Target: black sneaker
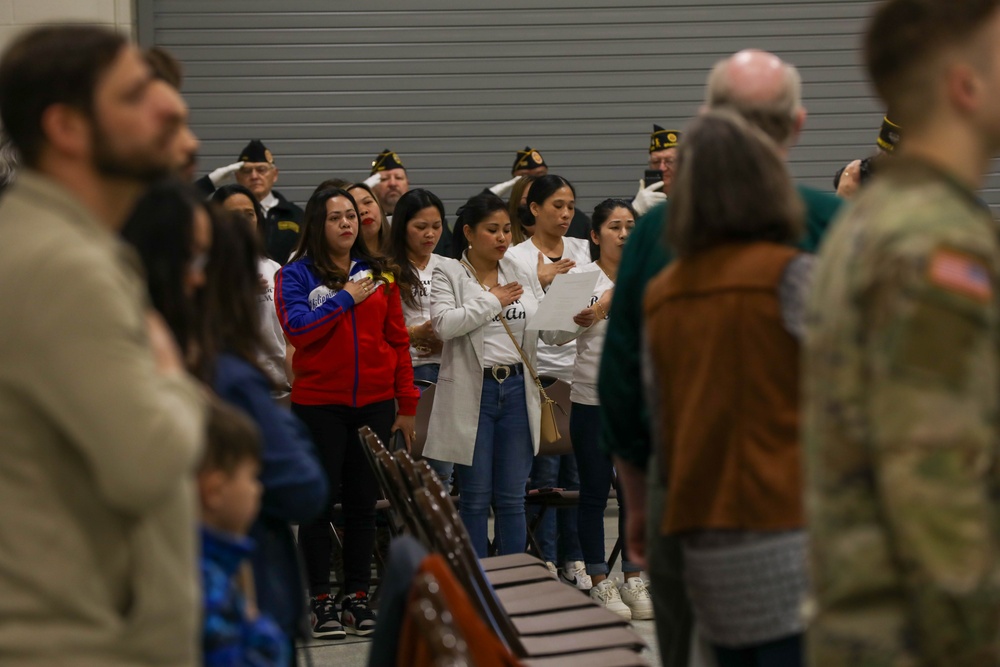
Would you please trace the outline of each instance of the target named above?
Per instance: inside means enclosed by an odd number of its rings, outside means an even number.
[[[367,593],[357,592],[352,595],[345,597],[341,603],[341,620],[347,632],[361,636],[371,635],[375,629],[376,617],[374,612],[369,609]]]
[[[328,639],[343,639],[347,636],[345,630],[338,617],[336,606],[333,598],[327,594],[322,594],[311,598],[311,632],[313,637]]]

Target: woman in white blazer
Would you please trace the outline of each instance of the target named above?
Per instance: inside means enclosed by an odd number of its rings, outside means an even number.
[[[535,313],[543,294],[534,276],[504,256],[510,244],[510,221],[504,201],[487,191],[472,197],[458,213],[455,236],[469,244],[458,263],[443,263],[433,270],[431,296],[431,320],[435,333],[443,342],[442,359],[424,454],[431,458],[453,462],[461,491],[459,511],[480,558],[487,554],[487,520],[491,503],[496,511],[495,542],[499,555],[524,551],[526,534],[524,504],[525,488],[533,458],[539,447],[540,396],[500,318],[506,322],[529,360],[534,363],[539,335],[548,343],[567,343],[595,321],[594,311],[586,307],[576,317],[577,331],[528,332],[525,324]]]

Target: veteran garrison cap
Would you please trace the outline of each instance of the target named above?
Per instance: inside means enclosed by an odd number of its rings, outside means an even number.
[[[512,173],[521,169],[534,169],[538,167],[548,166],[545,162],[542,156],[538,151],[527,146],[522,150],[517,151],[516,158],[513,166],[511,172]]]
[[[890,121],[888,115],[884,117],[876,143],[883,150],[887,153],[892,153],[900,140],[902,131],[901,127]]]
[[[682,134],[678,131],[665,129],[654,123],[650,141],[649,153],[676,147]]]
[[[261,141],[256,139],[249,142],[247,146],[243,148],[237,160],[238,162],[265,163],[273,164],[274,160],[271,151],[267,149]]]
[[[371,167],[371,175],[384,171],[400,168],[405,169],[398,155],[388,149],[384,149],[373,161]]]

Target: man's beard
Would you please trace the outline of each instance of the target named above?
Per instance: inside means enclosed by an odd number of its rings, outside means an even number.
[[[174,170],[166,162],[167,150],[163,151],[164,162],[155,162],[153,150],[148,150],[144,153],[138,153],[130,156],[121,154],[115,151],[105,132],[95,123],[92,137],[93,143],[93,157],[94,165],[99,173],[107,177],[130,180],[145,184],[150,184],[171,176]]]

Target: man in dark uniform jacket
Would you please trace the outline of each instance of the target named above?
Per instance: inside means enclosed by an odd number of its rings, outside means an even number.
[[[260,140],[252,140],[241,152],[236,162],[216,170],[197,181],[196,185],[209,195],[234,173],[238,183],[251,191],[258,200],[265,213],[264,243],[268,256],[281,264],[285,264],[298,242],[304,211],[272,188],[277,180],[279,171],[274,162],[273,155]]]

